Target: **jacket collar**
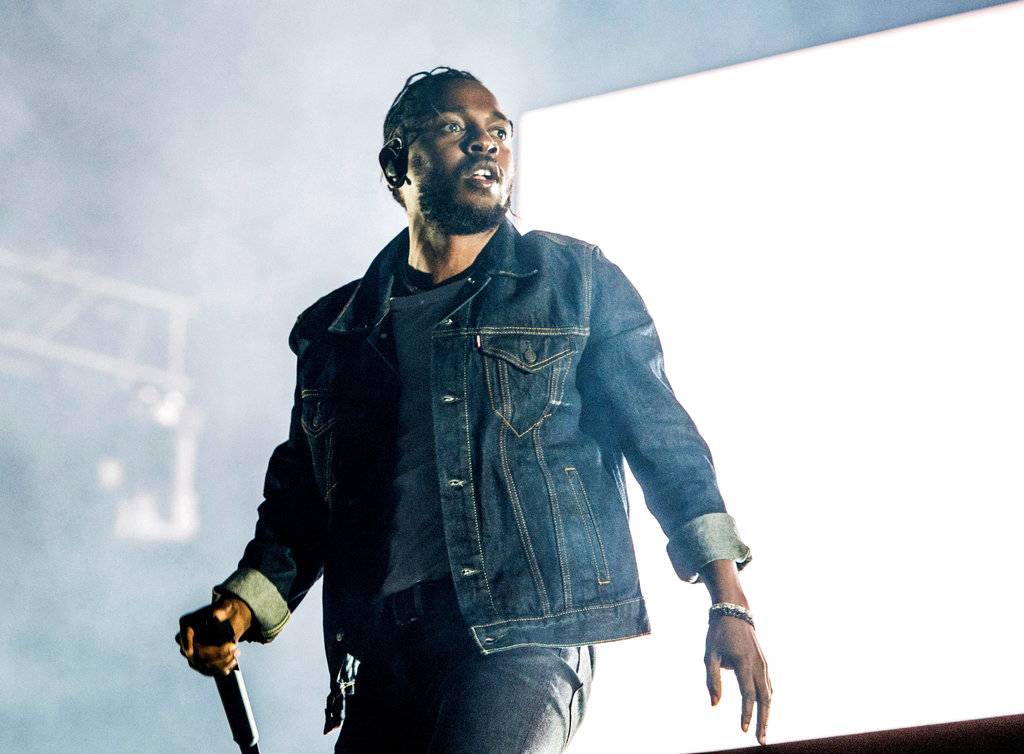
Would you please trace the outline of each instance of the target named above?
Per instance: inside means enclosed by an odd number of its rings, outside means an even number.
[[[395,265],[408,257],[409,235],[407,227],[387,244],[375,258],[360,281],[356,289],[328,329],[332,332],[341,333],[367,332],[376,328],[388,313],[394,278]],[[484,256],[482,268],[486,276],[506,275],[514,277],[521,277],[534,273],[533,269],[526,269],[517,257],[516,248],[521,235],[509,220],[505,219],[480,253]]]

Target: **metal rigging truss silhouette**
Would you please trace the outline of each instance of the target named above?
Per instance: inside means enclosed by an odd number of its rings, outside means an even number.
[[[114,526],[118,535],[143,540],[183,541],[192,538],[199,528],[198,500],[195,488],[196,448],[202,414],[187,402],[194,386],[185,369],[187,319],[195,312],[195,302],[187,297],[102,276],[72,266],[65,252],[36,260],[0,248],[0,348],[34,360],[58,362],[112,376],[122,388],[133,389],[149,420],[173,433],[174,456],[170,460],[171,500],[162,506],[149,491],[120,498]],[[112,492],[120,489],[125,474],[123,461],[116,458],[96,459],[99,484]]]

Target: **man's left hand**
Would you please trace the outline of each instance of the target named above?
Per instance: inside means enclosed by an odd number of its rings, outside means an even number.
[[[742,699],[741,726],[744,732],[748,730],[755,704],[757,708],[756,738],[761,745],[766,744],[766,730],[772,694],[772,689],[765,658],[758,643],[753,627],[740,618],[724,615],[712,617],[707,636],[704,660],[707,672],[707,683],[712,705],[717,705],[722,696],[721,668],[735,671]]]

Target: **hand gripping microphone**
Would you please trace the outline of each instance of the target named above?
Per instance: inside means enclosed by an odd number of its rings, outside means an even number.
[[[215,675],[216,685],[227,717],[234,741],[238,744],[242,754],[259,754],[257,729],[240,669],[237,665],[228,675]],[[194,614],[193,628],[196,642],[211,646],[234,642],[234,632],[229,622],[216,620],[213,615],[211,606]]]

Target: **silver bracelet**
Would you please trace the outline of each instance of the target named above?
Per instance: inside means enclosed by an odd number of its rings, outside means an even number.
[[[716,615],[723,615],[738,618],[748,623],[751,627],[756,629],[753,618],[749,610],[743,606],[736,604],[735,603],[716,603],[711,606],[709,610],[709,620]]]

